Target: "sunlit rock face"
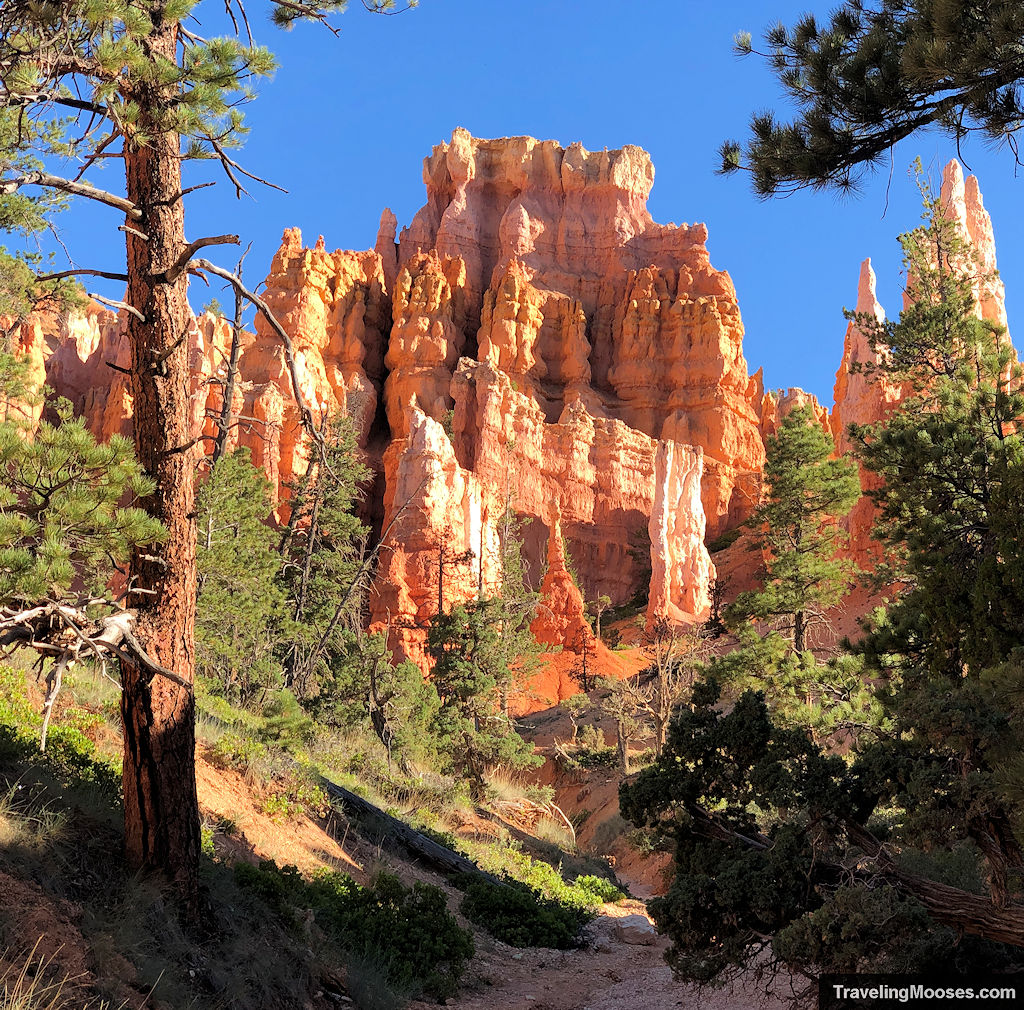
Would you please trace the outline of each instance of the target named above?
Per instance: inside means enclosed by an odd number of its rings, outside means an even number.
[[[297,387],[316,418],[347,412],[373,473],[362,512],[383,542],[369,609],[372,625],[387,630],[396,656],[413,658],[425,668],[425,627],[437,610],[501,588],[501,516],[510,508],[527,521],[523,534],[527,579],[544,597],[533,628],[541,643],[573,649],[588,633],[584,605],[604,594],[616,605],[646,591],[648,627],[659,617],[685,623],[705,616],[715,571],[704,543],[745,520],[760,499],[765,443],[790,411],[806,405],[843,454],[852,448],[847,425],[882,420],[899,404],[903,391],[870,373],[885,351],[871,348],[863,319],[883,319],[869,260],[861,268],[856,312],[847,328],[831,412],[799,388],[766,393],[761,372],[749,376],[742,350],[743,327],[732,281],[710,263],[705,225],[657,225],[646,208],[655,173],[648,154],[636,147],[597,152],[526,137],[480,140],[458,129],[423,162],[427,202],[405,228],[385,209],[373,251],[328,251],[322,238],[306,248],[297,229],[286,229],[260,293],[291,338]],[[11,337],[36,376],[68,399],[98,437],[131,433],[130,362],[123,321],[94,303],[65,317],[39,315],[15,327]],[[266,320],[257,316],[252,332],[239,332],[239,372],[229,407],[228,447],[247,446],[285,504],[291,481],[306,470],[308,453],[283,344]],[[194,435],[210,450],[222,409],[234,328],[219,314],[201,313],[187,332]],[[940,199],[976,250],[979,313],[1005,326],[1004,286],[997,276],[992,225],[975,180],[952,162],[944,173]],[[872,503],[864,496],[847,519],[851,555],[867,569],[875,563]],[[873,489],[875,477],[861,471],[862,488]]]
[[[842,361],[836,374],[834,401],[830,421],[837,453],[849,453],[855,448],[849,430],[850,424],[867,425],[884,420],[896,409],[906,394],[900,385],[890,381],[876,369],[884,363],[885,346],[872,347],[866,331],[874,321],[882,322],[886,315],[876,296],[876,278],[869,258],[861,264],[855,317],[849,321],[845,335]],[[969,259],[959,265],[972,277],[978,315],[1006,331],[1005,286],[997,274],[995,239],[991,218],[984,206],[977,179],[971,175],[965,180],[960,163],[954,159],[944,169],[939,199],[943,212],[958,225],[969,246]],[[859,473],[863,494],[844,522],[849,538],[848,553],[863,570],[871,571],[880,558],[879,546],[870,538],[877,511],[866,493],[882,486],[877,476],[861,467]],[[911,277],[904,294],[904,306],[912,299],[913,281]]]
[[[317,418],[341,410],[351,415],[375,475],[364,511],[385,540],[371,602],[371,621],[389,629],[396,653],[423,661],[423,627],[438,607],[438,545],[467,560],[446,572],[445,607],[500,586],[500,518],[508,507],[530,520],[524,533],[528,579],[547,598],[538,633],[551,645],[569,645],[581,633],[584,603],[606,593],[617,604],[647,590],[650,616],[692,621],[706,614],[713,569],[703,540],[741,522],[756,504],[763,461],[763,384],[749,375],[742,351],[743,327],[732,281],[710,263],[705,225],[660,225],[646,209],[655,173],[648,154],[636,147],[597,152],[524,137],[482,141],[459,129],[424,161],[425,205],[404,228],[385,210],[373,252],[328,251],[322,239],[306,248],[297,229],[287,229],[260,293],[292,339],[298,387]],[[266,321],[257,317],[252,333],[240,333],[240,373],[232,396],[229,445],[246,444],[285,500],[289,482],[306,468],[307,456],[284,347]],[[124,331],[113,314],[93,308],[70,321],[40,354],[50,383],[66,391],[97,433],[130,432],[131,403]],[[211,445],[222,403],[233,329],[225,319],[204,313],[188,332],[195,433]]]
[[[646,209],[654,167],[640,148],[598,152],[525,138],[480,141],[459,129],[424,162],[427,203],[399,234],[392,214],[385,212],[376,249],[386,277],[395,276],[383,398],[393,442],[386,455],[385,529],[395,520],[372,609],[376,624],[390,623],[408,655],[416,651],[408,625],[421,624],[436,605],[437,551],[451,517],[465,515],[470,494],[485,546],[453,536],[460,549],[476,551],[478,568],[446,582],[454,603],[500,581],[496,555],[487,554],[506,506],[531,519],[524,538],[528,570],[547,600],[536,629],[545,642],[570,646],[582,623],[582,602],[606,593],[617,604],[648,588],[651,613],[689,621],[706,614],[712,567],[703,537],[743,520],[756,500],[764,449],[760,433],[761,387],[748,374],[742,351],[742,324],[731,280],[709,264],[705,226],[659,226]],[[452,448],[442,470],[474,475],[475,485],[448,478],[428,508],[411,475],[430,469],[415,456],[442,457],[408,426],[432,420]],[[580,585],[568,592],[566,572],[571,566]]]

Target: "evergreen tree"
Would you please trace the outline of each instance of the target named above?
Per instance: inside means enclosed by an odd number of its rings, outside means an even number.
[[[40,668],[49,656],[41,747],[45,749],[49,719],[66,671],[84,655],[101,659],[131,655],[123,646],[134,647],[133,625],[126,610],[136,590],[124,571],[133,550],[155,550],[167,531],[136,504],[152,491],[152,482],[143,474],[127,440],[117,435],[104,445],[97,444],[80,419],[73,419],[69,402],[59,399],[52,406],[57,422],[43,421],[34,428],[22,419],[0,421],[0,648],[9,649],[25,645],[40,652]],[[7,397],[25,394],[25,371],[12,359],[0,359],[0,392]],[[111,599],[106,585],[116,576],[123,589]]]
[[[499,767],[520,768],[539,763],[528,744],[519,736],[510,717],[503,709],[499,686],[512,678],[507,651],[501,641],[501,631],[506,619],[505,607],[500,599],[483,598],[454,608],[433,618],[427,635],[427,651],[433,662],[431,680],[439,699],[439,709],[434,721],[434,732],[450,771],[469,781],[474,795],[482,795],[485,772]]]
[[[774,715],[785,722],[809,726],[818,739],[878,720],[878,712],[858,677],[859,664],[848,658],[820,662],[808,647],[808,631],[826,620],[827,611],[839,602],[857,570],[850,561],[835,556],[843,542],[839,521],[861,494],[854,464],[849,460],[831,458],[834,444],[807,408],[798,408],[784,418],[776,435],[767,440],[764,499],[748,521],[750,549],[760,551],[765,558],[763,587],[743,593],[725,610],[726,623],[736,631],[738,649],[715,656],[707,667],[709,674],[735,694],[747,688],[766,691]]]
[[[751,123],[752,137],[745,152],[735,140],[722,145],[722,171],[749,170],[756,194],[766,196],[804,187],[849,189],[855,184],[858,171],[888,159],[896,142],[930,126],[939,127],[958,141],[972,133],[1006,142],[1016,157],[1018,134],[1024,115],[1021,85],[1024,75],[1019,43],[1024,34],[1024,8],[1001,0],[844,0],[823,23],[812,14],[802,16],[791,29],[778,22],[766,31],[767,58],[788,99],[796,105],[799,115],[791,122],[779,122],[771,111],[754,114]],[[737,52],[745,55],[754,52],[749,32],[736,37]]]
[[[396,760],[402,772],[411,773],[413,763],[433,761],[438,756],[434,732],[439,700],[435,690],[416,664],[410,661],[394,664],[391,660],[386,634],[367,635],[358,629],[346,635],[343,649],[334,652],[330,662],[329,673],[320,680],[318,694],[304,700],[304,706],[323,725],[343,727],[367,723],[386,750],[389,762]]]
[[[136,590],[137,632],[146,654],[122,661],[122,713],[125,730],[124,794],[126,854],[134,868],[158,871],[175,884],[191,917],[198,915],[199,824],[194,771],[194,702],[189,686],[193,678],[196,581],[194,478],[197,451],[190,425],[192,406],[187,377],[189,312],[187,289],[190,268],[234,276],[197,254],[204,247],[238,241],[236,236],[185,236],[183,164],[213,159],[240,196],[243,178],[253,178],[229,154],[244,134],[241,104],[252,97],[252,85],[275,69],[271,53],[252,42],[245,8],[227,3],[235,34],[207,39],[191,29],[205,20],[198,0],[97,0],[56,4],[11,0],[0,7],[0,106],[34,122],[68,112],[81,116],[81,130],[71,140],[83,166],[74,179],[18,169],[0,176],[0,192],[9,195],[29,185],[86,198],[119,212],[126,243],[125,271],[99,271],[103,276],[124,281],[136,453],[156,487],[140,505],[168,531],[160,552],[133,551],[130,574]],[[268,5],[274,22],[286,26],[303,19],[321,21],[344,6],[343,0],[290,0]],[[115,158],[124,164],[124,196],[93,184],[95,171]],[[294,391],[303,423],[312,430],[312,414],[296,384]],[[291,352],[287,333],[277,324],[276,331]],[[369,10],[392,6],[365,1]],[[172,675],[152,676],[157,666]]]
[[[496,596],[499,625],[498,645],[501,652],[501,667],[509,673],[497,683],[502,712],[508,717],[510,709],[510,701],[523,695],[527,689],[527,684],[539,665],[542,649],[532,633],[531,626],[541,595],[529,587],[526,568],[522,553],[523,529],[530,521],[519,516],[508,504],[498,522],[500,553],[501,586]]]
[[[768,493],[747,523],[751,531],[751,548],[765,553],[765,583],[760,590],[741,594],[730,609],[730,621],[751,619],[772,622],[790,641],[797,655],[806,650],[808,630],[825,619],[825,612],[840,600],[855,569],[852,563],[835,557],[842,540],[838,520],[848,512],[861,493],[854,463],[845,459],[832,459],[833,440],[814,419],[809,406],[792,410],[783,420],[776,435],[767,439],[764,477]]]
[[[366,548],[367,530],[356,513],[360,498],[360,487],[368,477],[369,469],[360,461],[353,427],[348,417],[339,416],[329,423],[323,437],[324,451],[310,459],[305,475],[292,486],[291,513],[281,541],[283,560],[280,577],[288,599],[291,634],[284,658],[287,681],[300,699],[316,697],[321,691],[320,678],[330,680],[332,656],[347,652],[351,635],[362,623],[363,592],[369,569]]]
[[[57,423],[41,422],[35,430],[28,433],[22,423],[0,422],[0,598],[5,606],[28,606],[44,600],[77,606],[90,597],[106,598],[106,582],[135,550],[157,544],[164,538],[163,528],[136,504],[151,492],[152,482],[143,474],[126,439],[116,435],[106,444],[98,444],[80,419],[73,418],[69,402],[60,400],[56,405]]]
[[[963,237],[928,195],[925,225],[903,238],[912,303],[896,322],[879,327],[874,336],[890,349],[880,366],[888,379],[913,392],[888,422],[860,432],[864,463],[886,479],[878,493],[881,532],[905,588],[892,607],[873,616],[861,652],[882,710],[880,725],[831,755],[801,727],[781,727],[759,694],[748,692],[723,713],[716,683],[703,684],[673,724],[664,758],[622,794],[623,813],[636,823],[658,824],[677,839],[676,879],[667,897],[652,907],[657,921],[673,936],[673,964],[688,978],[720,977],[739,967],[765,963],[765,953],[808,974],[827,971],[975,969],[1024,964],[1024,893],[1019,804],[1024,774],[1018,755],[1024,700],[1024,556],[1015,523],[1024,506],[1024,399],[1011,349],[998,331],[980,320],[972,291],[980,278]]]
[[[273,654],[284,630],[285,598],[277,579],[282,559],[274,548],[279,537],[268,521],[271,513],[270,484],[265,475],[252,464],[249,449],[240,448],[218,460],[197,491],[198,566],[198,593],[196,627],[197,670],[217,681],[224,691],[244,705],[251,703],[258,692],[281,686],[281,659]]]

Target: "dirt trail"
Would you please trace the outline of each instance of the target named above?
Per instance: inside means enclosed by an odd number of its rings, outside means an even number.
[[[634,900],[604,907],[602,914],[586,929],[587,947],[572,951],[555,951],[539,949],[517,950],[478,936],[478,952],[465,988],[448,1006],[453,1010],[674,1010],[748,1010],[763,1006],[770,1010],[788,1010],[789,1002],[775,998],[764,1004],[755,986],[700,992],[674,981],[663,956],[669,942],[656,934],[642,903]],[[415,1003],[416,1010],[428,1010],[429,1004]]]

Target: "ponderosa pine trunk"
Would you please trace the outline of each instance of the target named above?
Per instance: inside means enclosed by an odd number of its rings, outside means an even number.
[[[194,479],[199,449],[187,446],[192,438],[189,419],[187,272],[169,280],[165,275],[185,249],[179,135],[167,130],[161,116],[175,96],[167,87],[140,83],[124,96],[135,100],[142,111],[139,126],[148,136],[142,144],[124,139],[127,195],[141,211],[141,220],[128,223],[142,235],[127,231],[128,303],[143,313],[145,321],[126,313],[130,349],[135,441],[139,462],[156,483],[156,493],[142,505],[165,525],[168,539],[152,554],[136,552],[129,569],[133,588],[144,591],[128,598],[138,615],[137,634],[149,655],[189,683],[194,681],[194,633],[196,582]],[[167,877],[192,917],[197,913],[200,834],[194,764],[194,699],[188,690],[127,660],[122,663],[123,692],[125,845],[128,864],[133,868]],[[149,13],[158,20],[153,34],[143,41],[151,56],[176,62],[177,23],[159,24],[159,9],[151,4]]]

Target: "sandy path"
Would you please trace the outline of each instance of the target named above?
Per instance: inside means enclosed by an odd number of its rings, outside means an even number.
[[[699,992],[675,982],[663,957],[669,941],[657,935],[642,903],[630,900],[619,905],[608,905],[586,931],[587,947],[570,952],[539,949],[517,950],[483,937],[478,939],[478,952],[461,993],[448,1006],[455,1010],[674,1010],[752,1010],[763,1005],[769,1010],[788,1010],[788,1001],[773,999],[765,1005],[754,987]],[[428,1010],[428,1004],[416,1004],[417,1010]]]

